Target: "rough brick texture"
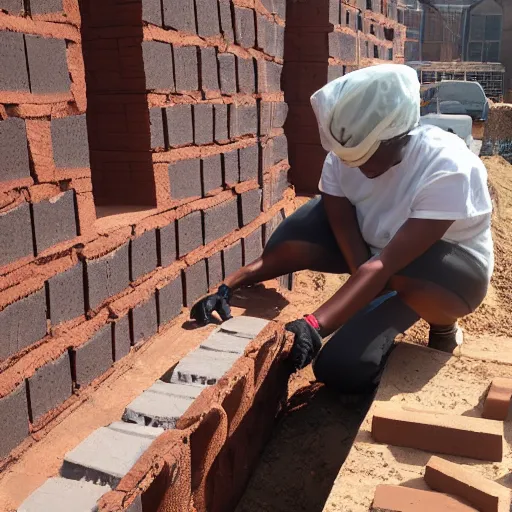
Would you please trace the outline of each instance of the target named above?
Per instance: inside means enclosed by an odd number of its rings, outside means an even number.
[[[185,32],[194,33],[196,32],[195,25],[194,4],[194,0],[162,0],[163,6],[163,16],[164,26]]]
[[[178,239],[179,257],[183,256],[202,245],[203,241],[202,221],[201,212],[194,212],[178,220]]]
[[[75,318],[85,314],[85,310],[83,272],[83,266],[80,261],[79,263],[62,273],[56,275],[48,280],[48,287],[50,318],[53,326]]]
[[[151,143],[151,148],[165,148],[165,141],[163,121],[163,117],[162,108],[156,107],[149,110],[150,125]]]
[[[220,30],[218,11],[217,0],[196,0],[197,27],[198,26],[197,34],[203,37],[210,37],[219,34]]]
[[[193,46],[175,47],[174,48],[174,58],[175,72],[176,90],[177,92],[188,91],[193,91],[198,89],[198,72],[197,51],[197,47]]]
[[[22,119],[14,118],[10,118],[0,122],[0,157],[2,164],[0,171],[0,182],[12,181],[24,178],[30,177],[30,172],[29,161],[25,123]]]
[[[202,159],[202,173],[203,195],[222,186],[223,184],[222,166],[221,155],[215,155]]]
[[[508,418],[512,403],[512,379],[500,378],[495,378],[492,382],[485,401],[482,416],[485,418],[504,421]]]
[[[259,145],[253,145],[245,148],[240,149],[239,152],[240,177],[240,181],[257,180],[259,177]]]
[[[232,185],[238,183],[240,179],[239,164],[239,154],[237,150],[232,150],[234,151],[227,152],[222,155],[224,172],[224,183],[227,185]]]
[[[240,197],[241,204],[242,220],[242,225],[246,225],[256,219],[256,218],[261,212],[261,189],[255,189],[242,194]]]
[[[203,260],[195,264],[185,270],[185,294],[186,298],[185,305],[190,308],[198,298],[205,294],[208,290],[208,280],[207,275],[206,262]]]
[[[129,316],[125,314],[125,316],[117,320],[114,325],[113,331],[114,353],[114,357],[115,361],[117,361],[124,357],[130,352],[131,346],[131,340],[129,320]]]
[[[204,104],[194,105],[194,141],[196,145],[212,144],[214,137],[213,130],[214,132],[213,109],[212,105]]]
[[[201,87],[203,91],[214,90],[219,90],[220,87],[219,82],[216,49],[214,48],[200,48],[201,68]],[[210,13],[208,13],[209,17]]]
[[[222,256],[220,252],[218,252],[211,256],[208,260],[208,281],[209,289],[212,289],[221,283],[223,279],[223,271]]]
[[[158,328],[158,319],[157,315],[156,298],[153,294],[148,300],[136,306],[131,312],[132,340],[134,345],[147,340],[157,332]]]
[[[223,53],[218,55],[219,68],[220,78],[220,82],[221,90],[223,94],[235,94],[237,91],[236,68],[235,61],[235,55],[227,53]]]
[[[6,457],[12,449],[16,447],[29,434],[28,411],[26,394],[24,383],[15,389],[12,393],[0,399],[0,427],[3,434],[0,440],[0,459]]]
[[[30,208],[27,202],[6,212],[0,213],[0,246],[2,249],[0,252],[0,267],[21,258],[29,256],[33,254],[33,246],[31,230],[31,223]]]
[[[205,242],[207,244],[226,235],[230,232],[238,227],[238,216],[237,201],[235,198],[211,208],[204,210]]]
[[[176,249],[176,230],[175,223],[171,221],[171,223],[159,229],[160,253],[162,267],[168,266],[173,263],[176,259],[177,254]]]
[[[183,302],[183,298],[182,281],[180,276],[179,276],[158,290],[158,300],[160,325],[164,325],[174,319],[181,313]]]
[[[263,229],[259,228],[243,239],[243,243],[244,251],[244,266],[252,262],[261,256],[263,249],[262,230]]]
[[[173,59],[172,48],[169,44],[153,41],[144,41],[142,45],[144,68],[146,83],[146,87],[151,90],[174,90],[174,82]]]
[[[86,121],[85,115],[63,118],[53,119],[51,124],[52,142],[54,159],[56,167],[89,167],[89,151]]]
[[[195,196],[200,197],[202,194],[201,175],[200,168],[200,159],[195,159],[193,160],[183,160],[169,165],[169,178],[171,185],[171,198],[176,199],[181,199],[195,197]]]
[[[242,246],[240,240],[228,248],[224,249],[223,254],[224,270],[226,277],[232,274],[242,266]]]
[[[131,260],[131,280],[134,281],[140,277],[152,271],[157,267],[158,263],[157,243],[156,230],[150,230],[135,238],[130,242]]]
[[[24,38],[23,34],[4,31],[0,31],[0,69],[6,70],[9,69],[9,73],[2,73],[0,77],[0,90],[25,92],[29,92],[29,82],[25,57],[24,42]]]
[[[175,147],[194,143],[193,142],[192,106],[188,105],[176,105],[166,109],[169,143],[170,147]]]

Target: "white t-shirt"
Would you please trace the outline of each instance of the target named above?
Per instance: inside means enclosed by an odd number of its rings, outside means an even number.
[[[384,248],[407,219],[414,218],[455,221],[442,239],[461,246],[480,260],[487,270],[490,279],[494,264],[492,235],[490,230],[492,205],[487,183],[487,171],[481,160],[469,150],[462,139],[435,126],[420,126],[413,130],[402,161],[382,175],[374,179],[368,179],[359,170],[345,166],[333,152],[328,154],[323,167],[319,187],[322,192],[332,196],[345,197],[355,206],[359,225],[362,235],[374,255]]]

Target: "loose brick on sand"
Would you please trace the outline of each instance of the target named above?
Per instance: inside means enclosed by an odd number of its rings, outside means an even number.
[[[508,417],[511,408],[512,394],[512,379],[506,378],[495,378],[492,382],[485,401],[482,416],[489,419],[505,421]]]

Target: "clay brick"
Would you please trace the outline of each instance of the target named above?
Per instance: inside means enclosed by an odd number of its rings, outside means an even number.
[[[203,210],[205,231],[205,244],[209,244],[215,240],[223,237],[239,227],[238,222],[237,200],[234,198],[216,206]]]
[[[221,25],[221,29],[225,40],[229,43],[234,43],[234,36],[232,15],[230,3],[232,3],[228,0],[219,0],[220,21]]]
[[[495,378],[493,380],[484,403],[483,417],[489,419],[505,421],[508,417],[511,408],[512,394],[512,379],[508,378]]]
[[[243,264],[246,265],[250,264],[262,255],[263,249],[262,228],[258,227],[255,231],[243,239],[243,247],[244,259]]]
[[[211,47],[200,49],[201,67],[201,89],[204,91],[218,91],[220,88],[219,81],[216,48]]]
[[[237,270],[242,267],[242,246],[240,241],[237,241],[236,243],[227,248],[223,250],[223,255],[224,271],[226,277],[232,274]]]
[[[36,250],[37,254],[39,254],[48,248],[59,243],[77,236],[77,231],[75,213],[75,199],[73,190],[69,190],[49,200],[42,201],[33,205],[34,227],[35,232]]]
[[[164,114],[161,108],[157,107],[149,109],[150,128],[151,140],[151,148],[165,148],[164,128],[163,123],[163,116]]]
[[[234,185],[240,181],[239,172],[239,159],[238,150],[232,150],[234,151],[227,152],[222,155],[223,162],[224,176],[224,183],[227,185]]]
[[[176,250],[176,229],[175,222],[173,222],[159,229],[160,250],[161,264],[164,268],[170,265],[176,260],[177,255]]]
[[[236,105],[232,104],[230,108],[230,133],[231,137],[237,137],[248,134],[258,134],[258,118],[257,105]]]
[[[0,120],[0,161],[2,161],[2,165],[0,169],[0,181],[10,181],[30,177],[30,172],[26,130],[24,120],[17,118],[9,118],[3,121]]]
[[[463,500],[481,512],[508,512],[511,499],[511,495],[510,490],[461,465],[434,456],[429,461],[425,469],[424,479],[428,486],[432,489],[439,492],[453,495]]]
[[[282,65],[272,62],[264,60],[265,61],[258,61],[258,92],[281,92],[281,83]]]
[[[70,90],[70,81],[67,63],[66,52],[66,44],[64,40],[58,39],[50,39],[29,35],[25,35],[27,59],[30,77],[30,88],[32,93],[43,94],[49,93],[66,92]]]
[[[236,74],[235,57],[233,54],[226,53],[218,54],[219,67],[219,71],[221,90],[222,94],[235,94],[237,90]]]
[[[24,382],[7,396],[0,399],[0,429],[3,434],[0,439],[0,459],[4,458],[29,435],[28,410],[26,392]]]
[[[24,9],[23,0],[0,0],[0,9],[4,10],[10,14],[15,15],[19,15],[23,13]]]
[[[156,230],[150,230],[146,232],[130,241],[131,267],[131,281],[135,281],[140,277],[154,270],[158,265],[157,241]]]
[[[49,308],[51,321],[54,326],[58,324],[75,318],[85,314],[83,273],[83,266],[81,262],[65,271],[50,278],[47,283],[48,284]]]
[[[223,279],[223,271],[221,251],[213,255],[207,260],[208,272],[208,279],[209,289],[213,289],[221,283]]]
[[[288,157],[288,152],[287,139],[284,134],[273,139],[273,163],[276,164],[283,160],[286,160]]]
[[[215,104],[214,107],[215,131],[215,142],[224,142],[229,139],[228,126],[228,105],[224,104]]]
[[[62,356],[57,359],[46,364],[37,370],[35,374],[28,379],[28,386],[30,395],[31,413],[32,422],[35,422],[52,409],[59,405],[71,396],[72,390],[72,383],[69,353],[65,352]]]
[[[147,90],[175,90],[173,64],[172,46],[168,44],[154,41],[142,41],[142,50],[146,83]]]
[[[465,417],[418,410],[406,410],[394,404],[386,403],[378,403],[375,408],[372,423],[372,437],[378,442],[435,452],[461,456],[490,461],[501,461],[503,454],[503,423],[479,418]]]
[[[173,147],[181,146],[193,143],[193,134],[192,109],[191,105],[175,105],[165,109],[167,118],[169,145]]]
[[[178,219],[177,223],[178,229],[178,250],[179,248],[178,256],[182,257],[203,244],[202,221],[201,212],[197,211]]]
[[[202,172],[203,194],[204,195],[213,190],[223,186],[222,168],[221,155],[219,154],[202,159]]]
[[[90,309],[95,309],[108,298],[118,294],[129,286],[130,282],[129,249],[129,243],[124,245],[104,256],[96,259],[86,261],[86,265],[88,298],[88,305]]]
[[[202,193],[200,166],[200,159],[193,159],[191,160],[182,160],[169,165],[169,176],[171,187],[171,197],[174,199],[181,199],[193,197],[201,197]]]
[[[142,0],[142,20],[156,25],[161,27],[163,23],[162,15],[162,11],[161,0]]]
[[[256,91],[255,68],[255,63],[253,58],[247,59],[237,57],[238,69],[238,88],[241,93],[251,94]]]
[[[234,12],[235,14],[235,39],[238,44],[246,48],[251,48],[255,46],[255,36],[254,13],[251,9],[235,6]]]
[[[198,72],[197,47],[193,46],[183,47],[174,46],[174,58],[175,70],[176,90],[177,92],[188,91],[194,91],[199,88],[198,81]]]
[[[159,322],[161,326],[166,324],[178,316],[181,312],[183,304],[183,296],[182,281],[180,276],[179,276],[158,290]]]
[[[0,90],[9,91],[29,92],[29,82],[25,57],[24,42],[24,38],[23,34],[3,31],[0,31],[0,69],[4,70],[8,69],[9,73],[2,73],[0,77]]]
[[[259,177],[259,145],[253,145],[245,148],[241,148],[239,151],[240,171],[240,180],[241,182],[249,180],[257,180]]]
[[[85,387],[108,370],[113,363],[112,334],[111,324],[107,324],[94,334],[92,338],[74,351],[74,355],[76,375],[76,384],[80,387]]]
[[[155,295],[152,295],[148,300],[134,307],[131,311],[130,317],[131,321],[132,339],[133,345],[136,345],[147,340],[158,332],[158,323],[156,299]]]
[[[113,336],[114,352],[114,356],[115,362],[126,356],[130,352],[131,346],[131,341],[129,319],[129,314],[116,321],[113,325]]]
[[[24,257],[30,256],[34,255],[31,229],[30,206],[26,203],[25,203],[4,213],[0,213],[0,246],[2,249],[0,252],[0,267]]]
[[[185,305],[190,308],[198,298],[207,293],[208,289],[207,273],[205,260],[202,260],[197,263],[187,268],[184,273],[185,277]]]
[[[220,33],[218,10],[217,0],[196,0],[197,32],[201,37],[210,37]]]
[[[255,189],[244,193],[240,195],[241,206],[242,222],[243,227],[248,224],[258,217],[261,212],[261,189]]]
[[[214,129],[213,112],[213,106],[210,104],[198,104],[194,106],[194,141],[196,145],[201,145],[213,143],[214,134],[213,133]]]
[[[89,152],[88,135],[85,115],[73,116],[62,118],[52,119],[51,124],[52,145],[55,164],[58,167],[69,167],[74,168],[85,167],[89,167]]]
[[[163,0],[163,18],[164,26],[191,33],[196,33],[196,29],[194,9],[194,0]]]

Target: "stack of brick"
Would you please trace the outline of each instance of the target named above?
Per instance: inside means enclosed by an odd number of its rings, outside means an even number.
[[[481,152],[481,155],[485,156],[500,155],[508,161],[512,163],[512,104],[497,103],[491,105],[487,122],[485,124],[485,129]]]

